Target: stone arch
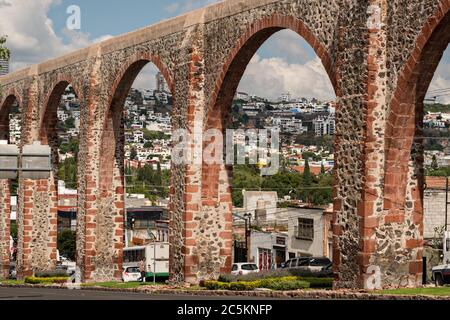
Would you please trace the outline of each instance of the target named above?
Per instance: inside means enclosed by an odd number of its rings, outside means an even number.
[[[229,108],[239,84],[249,62],[261,45],[273,35],[279,31],[289,29],[295,32],[311,46],[321,61],[332,83],[334,90],[338,92],[336,72],[330,55],[326,47],[303,21],[291,16],[274,14],[266,18],[253,22],[243,33],[229,54],[215,83],[214,91],[208,105],[205,130],[216,129],[223,131],[227,128],[230,113]],[[232,166],[217,164],[209,165],[205,163],[202,166],[202,185],[201,192],[203,212],[207,212],[209,216],[218,215],[224,221],[220,225],[220,236],[222,243],[220,255],[224,257],[225,265],[220,266],[220,272],[227,273],[231,271],[232,229],[232,199],[231,192]]]
[[[223,84],[231,83],[237,86],[249,62],[260,46],[274,34],[282,30],[289,29],[295,32],[301,37],[310,45],[321,60],[324,67],[336,92],[337,92],[337,82],[336,71],[330,55],[325,47],[314,34],[302,21],[291,16],[286,16],[277,14],[273,14],[272,16],[256,21],[243,33],[237,42],[236,46],[231,50],[215,83],[215,89],[210,100],[208,107],[208,113],[213,110],[224,89]],[[233,81],[226,81],[229,77]]]
[[[0,180],[0,279],[8,279],[9,275],[10,253],[10,221],[11,189],[11,184],[10,180]],[[0,109],[0,140],[10,140],[9,116],[11,112],[11,108],[16,101],[19,105],[19,109],[22,106],[19,93],[14,89],[6,91],[5,99],[1,100]]]
[[[80,185],[80,203],[78,207],[83,206],[83,202],[87,202],[86,207],[80,209],[80,216],[77,236],[80,249],[78,253],[79,263],[83,273],[84,281],[107,281],[121,278],[121,272],[123,256],[124,232],[125,198],[124,181],[125,177],[124,162],[124,145],[123,106],[133,83],[144,66],[150,62],[157,66],[166,79],[170,89],[173,89],[173,81],[165,65],[157,56],[145,52],[141,52],[121,58],[113,72],[114,79],[104,80],[101,89],[104,95],[98,105],[93,105],[93,110],[89,110],[91,120],[88,126],[91,135],[95,136],[95,142],[87,147],[92,150],[94,158],[93,173],[89,176],[86,190],[87,196],[83,195],[84,186]]]
[[[287,29],[294,31],[310,45],[321,60],[336,93],[338,90],[336,71],[329,53],[325,46],[303,22],[295,17],[276,14],[272,16],[253,22],[249,28],[244,32],[237,42],[236,46],[231,50],[215,83],[215,89],[210,100],[207,111],[206,130],[213,128],[221,130],[226,129],[226,124],[229,113],[227,109],[231,104],[236,90],[248,64],[258,49],[273,35],[279,31]],[[202,190],[203,198],[217,197],[217,188],[218,172],[219,168],[216,166],[203,166],[202,178],[203,184]]]
[[[0,106],[0,140],[9,140],[9,120],[10,110],[15,101],[18,103],[20,108],[22,105],[20,96],[14,88],[6,92],[5,98]]]
[[[139,53],[128,58],[126,62],[121,68],[110,90],[111,94],[105,113],[102,136],[101,140],[103,145],[111,143],[116,148],[109,148],[102,153],[100,159],[100,188],[101,192],[111,190],[113,176],[111,175],[114,171],[114,157],[118,162],[123,163],[124,157],[120,148],[117,148],[116,142],[120,141],[119,145],[124,143],[123,139],[124,135],[122,123],[122,116],[123,106],[133,83],[143,68],[149,63],[153,63],[163,75],[174,97],[174,83],[168,69],[158,56],[152,55],[149,53]],[[123,172],[120,172],[120,176],[123,177]],[[118,166],[123,168],[123,165]]]
[[[423,134],[424,98],[445,50],[450,42],[450,2],[442,0],[434,14],[428,19],[416,41],[415,47],[399,75],[395,90],[392,97],[387,117],[386,136],[385,140],[386,144],[385,173],[384,208],[389,214],[392,221],[403,220],[405,209],[407,207],[413,210],[413,223],[417,223],[423,226],[423,187],[424,183],[423,164]],[[408,181],[414,184],[408,196]],[[411,169],[411,161],[416,167]]]
[[[49,135],[56,125],[56,116],[61,97],[64,93],[66,88],[71,85],[79,99],[80,97],[80,91],[76,85],[70,77],[59,77],[55,82],[55,84],[50,87],[52,89],[48,94],[44,100],[44,106],[41,117],[40,122],[40,127],[39,137],[42,143],[47,144],[48,142]]]

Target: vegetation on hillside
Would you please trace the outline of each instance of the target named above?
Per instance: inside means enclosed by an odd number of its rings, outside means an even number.
[[[332,196],[333,174],[321,174],[317,176],[313,175],[308,168],[307,164],[304,174],[289,171],[284,169],[274,176],[261,177],[257,167],[250,165],[238,165],[233,168],[233,203],[235,207],[243,207],[243,197],[242,190],[253,191],[261,190],[266,191],[277,191],[279,199],[288,196],[295,200],[300,200],[317,205],[325,205],[332,202]]]
[[[428,113],[450,113],[450,105],[446,105],[438,103],[434,103],[436,104],[426,104],[425,107],[425,112]]]

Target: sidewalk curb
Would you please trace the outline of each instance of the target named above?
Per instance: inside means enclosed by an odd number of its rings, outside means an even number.
[[[213,296],[218,297],[255,297],[279,299],[319,300],[355,300],[378,301],[388,300],[403,301],[422,301],[426,300],[441,301],[450,301],[450,297],[444,297],[424,295],[396,295],[374,294],[361,292],[345,291],[327,291],[323,290],[305,291],[232,291],[219,290],[215,291],[203,290],[169,289],[161,289],[139,288],[123,289],[99,287],[82,287],[78,289],[70,289],[65,286],[59,285],[26,285],[0,284],[0,288],[27,288],[48,289],[71,290],[96,291],[124,293],[137,293],[155,295],[167,295],[184,296],[209,297]]]

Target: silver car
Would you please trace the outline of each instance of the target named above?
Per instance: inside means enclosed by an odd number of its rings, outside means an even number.
[[[258,273],[261,271],[260,270],[256,264],[252,263],[236,263],[232,265],[232,270],[231,274],[234,275],[245,275],[253,273]]]

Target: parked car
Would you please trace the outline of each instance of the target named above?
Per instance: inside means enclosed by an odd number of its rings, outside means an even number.
[[[256,264],[252,263],[236,263],[232,265],[232,270],[231,274],[234,275],[245,275],[253,273],[259,273],[260,271],[259,267]]]
[[[123,282],[138,282],[141,277],[141,274],[138,267],[123,267],[123,269],[122,278]]]
[[[310,273],[331,276],[333,272],[332,269],[332,263],[330,259],[322,257],[318,258],[318,257],[303,257],[299,258],[289,259],[282,267],[284,269],[288,269],[304,271]]]
[[[444,236],[443,243],[444,248],[443,249],[443,264],[435,267],[432,270],[432,278],[435,283],[437,287],[443,286],[450,283],[450,231],[446,231]]]

